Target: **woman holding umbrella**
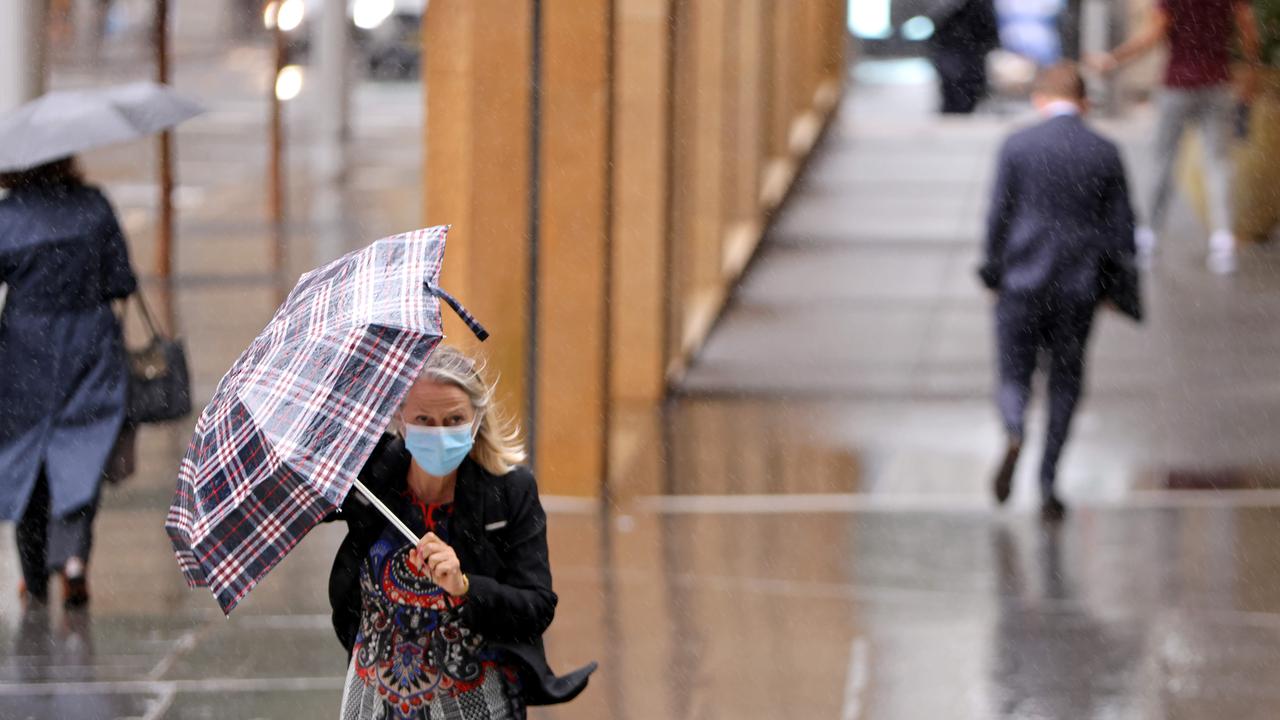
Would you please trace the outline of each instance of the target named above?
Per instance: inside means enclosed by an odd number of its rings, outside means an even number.
[[[49,575],[61,573],[64,583],[63,602],[68,607],[81,607],[89,601],[86,574],[92,542],[92,528],[103,470],[124,420],[127,377],[120,326],[109,302],[130,295],[137,286],[122,232],[110,204],[99,190],[84,183],[72,158],[66,157],[25,170],[0,173],[0,282],[8,287],[0,322],[0,493],[0,519],[18,521],[16,541],[24,582],[20,592],[25,603],[43,604],[47,599]]]
[[[531,472],[518,464],[524,457],[515,428],[505,420],[494,402],[494,391],[473,359],[455,348],[439,347],[431,354],[421,375],[409,391],[396,424],[397,435],[383,438],[360,474],[360,480],[422,539],[415,547],[357,492],[349,495],[339,514],[350,527],[336,558],[329,584],[336,633],[351,655],[342,709],[343,720],[458,717],[468,720],[523,719],[525,705],[567,702],[584,689],[595,664],[558,678],[549,669],[540,638],[553,619],[557,598],[552,588],[546,537],[546,519]]]

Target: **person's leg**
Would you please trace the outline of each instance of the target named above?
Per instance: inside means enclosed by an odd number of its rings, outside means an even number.
[[[1076,408],[1083,389],[1087,342],[1094,314],[1092,302],[1074,302],[1057,308],[1050,332],[1049,345],[1051,360],[1049,380],[1049,415],[1044,452],[1040,472],[1042,496],[1046,504],[1056,501],[1055,487],[1058,462],[1067,439]]]
[[[90,503],[60,518],[50,519],[48,534],[48,561],[50,569],[61,572],[64,578],[64,604],[70,607],[80,607],[88,603],[87,568],[93,543],[93,525],[100,497],[96,495]]]
[[[985,65],[985,58],[981,56],[971,58],[972,64],[968,69],[965,88],[966,113],[973,113],[981,101],[985,99],[988,93],[988,78]]]
[[[16,542],[25,590],[30,598],[39,602],[46,602],[47,596],[49,570],[47,560],[47,530],[50,506],[48,484],[42,467],[25,510],[16,528]]]
[[[1025,412],[1030,395],[1031,379],[1035,369],[1040,336],[1035,308],[1029,300],[1001,296],[996,305],[996,342],[998,377],[997,403],[1006,432],[1006,448],[992,480],[992,489],[996,501],[1002,504],[1007,501],[1011,493],[1013,476],[1021,450]]]
[[[996,303],[996,328],[998,381],[997,402],[1006,433],[1012,438],[1020,440],[1023,434],[1025,410],[1029,400],[1032,378],[1036,365],[1040,335],[1037,313],[1032,300],[1002,296]]]
[[[1136,239],[1139,253],[1148,256],[1154,251],[1158,234],[1163,230],[1173,186],[1173,176],[1181,138],[1193,107],[1193,97],[1189,92],[1165,87],[1157,98],[1158,117],[1154,155],[1155,174],[1147,223],[1139,229]]]
[[[1210,242],[1208,264],[1213,272],[1228,273],[1235,270],[1235,241],[1232,217],[1232,182],[1233,165],[1231,155],[1231,147],[1235,116],[1235,99],[1229,86],[1224,86],[1202,92],[1202,116],[1201,129],[1204,141],[1207,192],[1209,203]]]
[[[935,51],[932,58],[939,85],[940,105],[940,112],[944,114],[963,113],[964,97],[959,70],[956,60],[950,52]]]

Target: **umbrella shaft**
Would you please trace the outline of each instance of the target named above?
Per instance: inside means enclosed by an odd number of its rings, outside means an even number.
[[[416,546],[420,543],[420,538],[403,523],[388,506],[376,497],[374,493],[357,479],[353,485],[389,522]]]

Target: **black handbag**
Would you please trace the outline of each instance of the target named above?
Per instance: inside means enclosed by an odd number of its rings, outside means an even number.
[[[126,417],[128,422],[136,424],[159,423],[179,419],[191,414],[192,406],[189,373],[183,341],[166,335],[159,330],[140,289],[130,297],[137,303],[149,335],[147,343],[140,348],[127,350],[129,374]]]

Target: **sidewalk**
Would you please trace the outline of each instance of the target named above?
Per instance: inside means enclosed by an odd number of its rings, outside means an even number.
[[[1185,214],[1151,283],[1152,321],[1140,329],[1106,316],[1097,339],[1091,393],[1064,462],[1063,484],[1077,510],[1057,532],[1040,528],[1022,476],[1017,509],[996,512],[988,498],[987,475],[1000,439],[991,400],[990,306],[973,279],[992,155],[1008,124],[992,117],[940,122],[928,114],[928,87],[860,84],[850,93],[842,116],[680,392],[653,420],[659,441],[642,453],[634,488],[657,488],[604,505],[544,496],[559,608],[546,642],[553,666],[562,671],[596,658],[603,664],[585,694],[571,705],[532,711],[534,720],[809,718],[860,720],[1111,717],[1270,720],[1280,699],[1271,669],[1280,665],[1280,577],[1275,562],[1280,494],[1270,490],[1198,493],[1161,489],[1213,481],[1250,487],[1274,486],[1279,450],[1265,442],[1280,411],[1279,335],[1270,323],[1280,309],[1280,274],[1273,249],[1250,250],[1233,280],[1209,277]],[[144,430],[139,477],[106,492],[98,523],[90,615],[24,618],[11,591],[20,576],[8,531],[0,544],[0,718],[292,719],[336,716],[347,659],[330,629],[325,580],[343,528],[322,526],[305,539],[226,620],[207,591],[186,589],[162,527],[191,423]],[[182,214],[178,307],[202,398],[275,307],[254,196],[251,117],[217,111],[183,133],[183,181],[201,194]],[[345,203],[360,240],[416,219],[411,131],[394,126],[359,135],[368,156]],[[123,149],[89,165],[117,191],[148,176]],[[353,240],[343,230],[330,245],[299,229],[293,262],[303,267]],[[1142,188],[1143,115],[1109,128],[1124,140]],[[134,218],[135,252],[145,258],[146,192],[120,203]]]
[[[930,86],[862,83],[856,87],[816,161],[683,388],[687,395],[741,395],[802,401],[823,409],[822,440],[872,455],[881,471],[866,479],[868,493],[948,494],[985,500],[988,468],[1003,441],[992,399],[994,355],[990,300],[975,278],[998,143],[1019,122],[988,116],[938,121],[930,113]],[[1179,206],[1156,268],[1145,280],[1150,319],[1141,327],[1106,312],[1094,331],[1087,394],[1062,465],[1061,485],[1068,499],[1084,502],[1118,500],[1137,490],[1164,488],[1172,477],[1204,475],[1251,485],[1279,485],[1280,452],[1270,440],[1280,402],[1280,335],[1273,328],[1280,311],[1280,250],[1255,246],[1243,250],[1238,276],[1220,279],[1204,270],[1205,234],[1186,207]],[[1135,203],[1146,203],[1152,118],[1141,107],[1119,122],[1099,122],[1125,149]],[[1026,462],[1016,493],[1031,502],[1035,462]],[[1031,438],[1041,434],[1043,407],[1033,408]],[[752,351],[769,337],[770,353]]]

